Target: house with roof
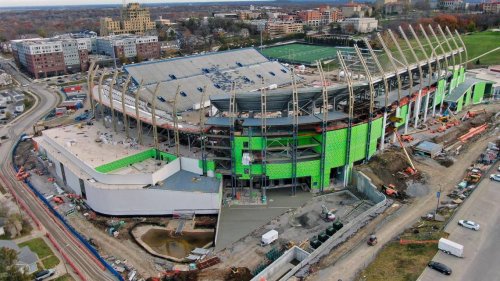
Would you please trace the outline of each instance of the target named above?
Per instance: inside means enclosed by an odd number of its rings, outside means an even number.
[[[36,253],[32,252],[28,246],[21,248],[14,242],[9,240],[0,240],[0,248],[8,248],[16,251],[18,255],[17,266],[21,272],[22,271],[28,274],[31,274],[38,270],[37,266],[38,258]]]

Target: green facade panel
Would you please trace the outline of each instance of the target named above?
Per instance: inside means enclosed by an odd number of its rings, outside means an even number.
[[[378,140],[382,136],[382,132],[383,118],[381,117],[372,121],[371,133],[370,140],[369,155],[370,157],[374,155],[377,150],[377,146]]]
[[[485,82],[480,82],[476,84],[475,84],[474,88],[473,99],[473,103],[475,104],[479,103],[483,100],[486,84]]]
[[[177,158],[176,156],[165,152],[160,152],[153,148],[151,148],[142,152],[122,158],[112,162],[96,167],[95,170],[101,173],[107,173],[132,165],[132,164],[141,162],[149,158],[155,158],[158,156],[163,160],[167,162],[171,162]]]
[[[462,110],[463,106],[464,97],[466,96],[462,95],[457,101],[457,104],[456,111],[459,112]]]
[[[440,80],[437,87],[435,97],[436,102],[435,103],[436,105],[440,104],[443,98],[444,98],[444,94],[446,87],[446,81],[444,80]]]
[[[468,106],[471,102],[471,90],[470,88],[466,91],[465,98],[464,106]]]
[[[326,136],[327,138],[325,160],[325,167],[329,169],[336,167],[343,167],[346,163],[347,141],[347,128],[332,131],[328,131]]]
[[[403,105],[405,106],[400,107],[399,113],[397,117],[401,118],[403,120],[400,122],[396,123],[396,127],[400,127],[400,126],[405,124],[406,118],[408,114],[408,105]]]
[[[368,125],[369,124],[365,123],[352,127],[351,143],[350,150],[350,163],[364,159],[366,156],[366,144],[368,140]]]

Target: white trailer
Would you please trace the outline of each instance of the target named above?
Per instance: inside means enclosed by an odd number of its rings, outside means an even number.
[[[447,239],[443,238],[441,238],[438,243],[438,249],[442,251],[447,254],[453,255],[459,257],[463,257],[463,252],[464,246],[462,245]]]
[[[278,239],[278,232],[275,230],[271,230],[266,233],[262,235],[261,240],[261,245],[263,246],[271,244],[273,242]]]

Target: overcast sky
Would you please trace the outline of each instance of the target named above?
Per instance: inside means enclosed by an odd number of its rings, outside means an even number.
[[[61,5],[67,5],[100,4],[120,4],[123,2],[120,0],[0,0],[0,7],[26,6],[38,6]],[[176,3],[185,2],[214,2],[216,1],[204,0],[127,0],[127,3],[131,2],[150,3],[159,3],[178,2]],[[239,0],[218,0],[215,2],[220,2],[237,1]],[[253,1],[251,0],[245,0],[248,1]]]

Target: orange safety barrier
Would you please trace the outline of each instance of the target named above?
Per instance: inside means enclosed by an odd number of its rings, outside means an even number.
[[[400,243],[401,245],[416,244],[430,244],[428,243],[435,244],[436,244],[440,241],[436,240],[410,240],[400,239]]]

